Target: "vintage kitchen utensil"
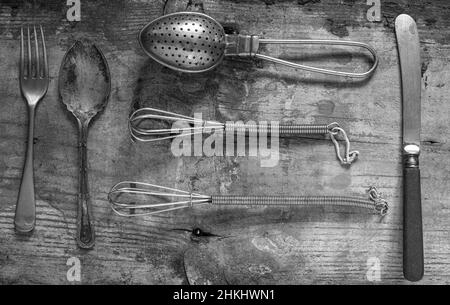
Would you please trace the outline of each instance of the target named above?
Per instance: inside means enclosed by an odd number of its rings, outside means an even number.
[[[18,232],[29,232],[33,230],[35,226],[35,201],[33,163],[34,158],[33,154],[35,113],[38,103],[45,95],[47,91],[49,82],[49,73],[46,49],[43,28],[39,25],[39,35],[34,25],[32,34],[29,27],[27,29],[27,56],[25,56],[24,33],[24,29],[21,27],[20,64],[19,76],[21,93],[27,102],[28,108],[28,117],[29,123],[28,128],[27,147],[25,161],[15,214],[14,220],[15,228]],[[34,46],[32,46],[31,34],[34,36]],[[40,46],[39,40],[41,40],[41,46]]]
[[[77,223],[77,242],[80,248],[92,248],[95,240],[91,214],[90,199],[88,188],[88,175],[87,150],[88,128],[90,123],[95,116],[104,109],[107,103],[110,91],[110,74],[107,62],[103,54],[94,44],[77,41],[68,51],[64,56],[60,70],[59,77],[59,91],[61,100],[75,117],[78,124],[78,142],[80,169],[79,178],[78,210]]]
[[[135,111],[130,115],[129,122],[129,128],[132,138],[138,141],[147,142],[169,139],[176,137],[211,132],[219,129],[225,131],[226,133],[231,132],[245,133],[272,132],[271,126],[263,126],[256,124],[230,123],[222,123],[215,121],[207,121],[153,108],[142,108]],[[329,135],[335,147],[336,154],[342,165],[350,165],[358,158],[359,151],[350,151],[350,143],[346,133],[336,122],[327,125],[286,124],[277,125],[276,129],[279,136],[284,137],[288,136],[311,135]],[[340,146],[337,140],[337,136],[342,136],[345,142],[345,154],[341,156]],[[156,124],[148,125],[149,121]]]
[[[403,121],[403,201],[404,222],[403,237],[403,270],[405,278],[411,281],[418,281],[423,277],[424,269],[421,198],[420,172],[419,167],[420,140],[421,118],[421,78],[420,49],[418,33],[415,21],[409,15],[401,14],[395,19],[395,28],[397,40],[401,71],[403,113],[402,117]]]
[[[149,215],[202,205],[210,204],[224,206],[332,206],[345,206],[363,208],[371,210],[382,215],[386,214],[388,210],[388,203],[382,198],[376,188],[372,187],[368,189],[368,198],[340,196],[245,196],[223,195],[207,195],[189,192],[147,183],[124,181],[113,186],[108,195],[108,198],[114,212],[122,216],[132,216]]]
[[[360,42],[337,40],[299,40],[277,39],[264,39],[254,35],[248,35],[226,34],[222,25],[210,16],[195,12],[178,12],[159,17],[145,26],[139,34],[139,40],[142,48],[150,57],[161,64],[178,71],[196,73],[210,70],[217,66],[226,56],[255,57],[291,67],[319,73],[357,78],[363,78],[371,75],[377,67],[378,59],[376,52],[371,46]],[[337,71],[298,64],[259,53],[259,47],[267,44],[334,45],[367,49],[373,56],[373,65],[368,71],[360,73]]]

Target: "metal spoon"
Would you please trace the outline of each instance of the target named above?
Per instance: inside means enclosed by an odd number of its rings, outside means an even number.
[[[87,161],[87,146],[88,128],[91,121],[106,105],[110,91],[110,74],[107,62],[103,54],[94,44],[77,41],[68,51],[65,55],[63,59],[59,74],[59,92],[61,100],[75,117],[77,119],[79,136],[78,140],[80,168],[79,179],[78,209],[77,222],[77,234],[76,239],[80,248],[93,248],[95,240],[94,229],[91,223],[90,200],[88,188]]]
[[[222,25],[210,16],[195,12],[177,12],[157,18],[144,27],[139,34],[139,39],[141,46],[148,56],[161,64],[178,71],[194,73],[208,71],[215,67],[227,56],[255,57],[291,67],[319,73],[357,78],[363,78],[372,74],[377,67],[378,59],[376,52],[371,46],[361,42],[338,40],[307,40],[271,39],[263,39],[254,35],[248,35],[226,34]],[[338,71],[299,64],[291,62],[259,53],[259,46],[269,44],[329,45],[336,45],[362,48],[368,50],[373,55],[373,63],[371,68],[365,72],[350,72]]]

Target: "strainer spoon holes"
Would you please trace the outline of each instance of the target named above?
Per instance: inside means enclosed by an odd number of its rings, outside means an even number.
[[[254,35],[226,34],[223,26],[214,19],[207,15],[195,12],[177,12],[157,18],[144,27],[139,34],[139,39],[141,46],[148,56],[165,66],[178,71],[191,73],[204,72],[213,69],[223,60],[224,56],[245,57],[254,57],[290,67],[318,73],[357,78],[369,77],[375,70],[378,64],[378,57],[375,50],[370,46],[361,42],[338,40],[298,40],[276,39],[262,39]],[[267,55],[259,53],[259,47],[271,44],[331,45],[366,49],[373,57],[373,63],[371,68],[364,72],[345,72],[303,65]],[[166,28],[165,24],[172,25]],[[188,58],[184,62],[182,58]]]

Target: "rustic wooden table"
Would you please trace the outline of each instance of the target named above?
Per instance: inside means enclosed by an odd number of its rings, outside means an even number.
[[[421,283],[450,284],[450,190],[449,107],[446,99],[450,93],[450,4],[446,1],[381,1],[381,22],[369,22],[366,17],[369,7],[364,0],[249,1],[175,0],[105,1],[81,0],[81,22],[66,21],[67,1],[22,1],[2,0],[0,4],[0,189],[0,283],[73,283],[73,262],[81,262],[81,283],[142,284],[230,283],[241,284],[378,283],[407,283],[402,276],[402,227],[400,137],[401,96],[398,60],[393,22],[398,13],[408,13],[417,21],[421,41],[423,82],[422,106],[422,153],[421,157],[425,266],[425,275]],[[148,22],[162,14],[186,9],[207,12],[231,29],[273,38],[304,38],[357,40],[373,45],[380,56],[379,68],[370,80],[357,82],[293,70],[265,62],[227,61],[214,71],[199,75],[180,74],[156,64],[143,53],[136,38],[138,31]],[[354,148],[360,151],[360,159],[350,168],[341,167],[335,157],[331,142],[326,139],[290,139],[280,141],[280,161],[277,167],[261,168],[256,157],[173,157],[168,143],[136,144],[131,142],[127,129],[127,118],[131,104],[159,107],[183,113],[203,112],[204,116],[221,120],[276,120],[299,123],[325,123],[337,121],[348,131]],[[376,185],[391,203],[389,213],[385,218],[350,209],[250,208],[226,208],[206,207],[149,217],[121,218],[113,213],[105,197],[112,184],[122,180],[145,181],[210,194],[363,194],[369,185]],[[57,93],[58,69],[64,54],[75,39],[92,39],[105,53],[112,73],[112,91],[107,109],[92,126],[89,138],[89,176],[97,237],[95,249],[88,251],[78,249],[74,240],[78,173],[76,126],[59,101]],[[37,111],[35,141],[35,178],[38,225],[31,236],[22,236],[14,233],[13,218],[23,165],[27,122],[26,105],[20,95],[18,79],[19,31],[21,24],[42,24],[46,32],[51,80],[48,92]],[[365,59],[346,52],[329,58],[318,48],[300,53],[307,63],[331,67],[369,66]],[[202,229],[204,236],[192,235],[193,228]],[[290,48],[282,55],[291,56],[295,50]]]

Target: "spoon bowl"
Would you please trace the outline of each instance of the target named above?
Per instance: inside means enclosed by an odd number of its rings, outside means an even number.
[[[75,117],[83,121],[90,120],[103,110],[107,103],[110,90],[110,78],[109,69],[105,58],[101,51],[93,44],[86,44],[78,40],[69,50],[66,54],[61,65],[59,81],[59,89],[61,100]]]

